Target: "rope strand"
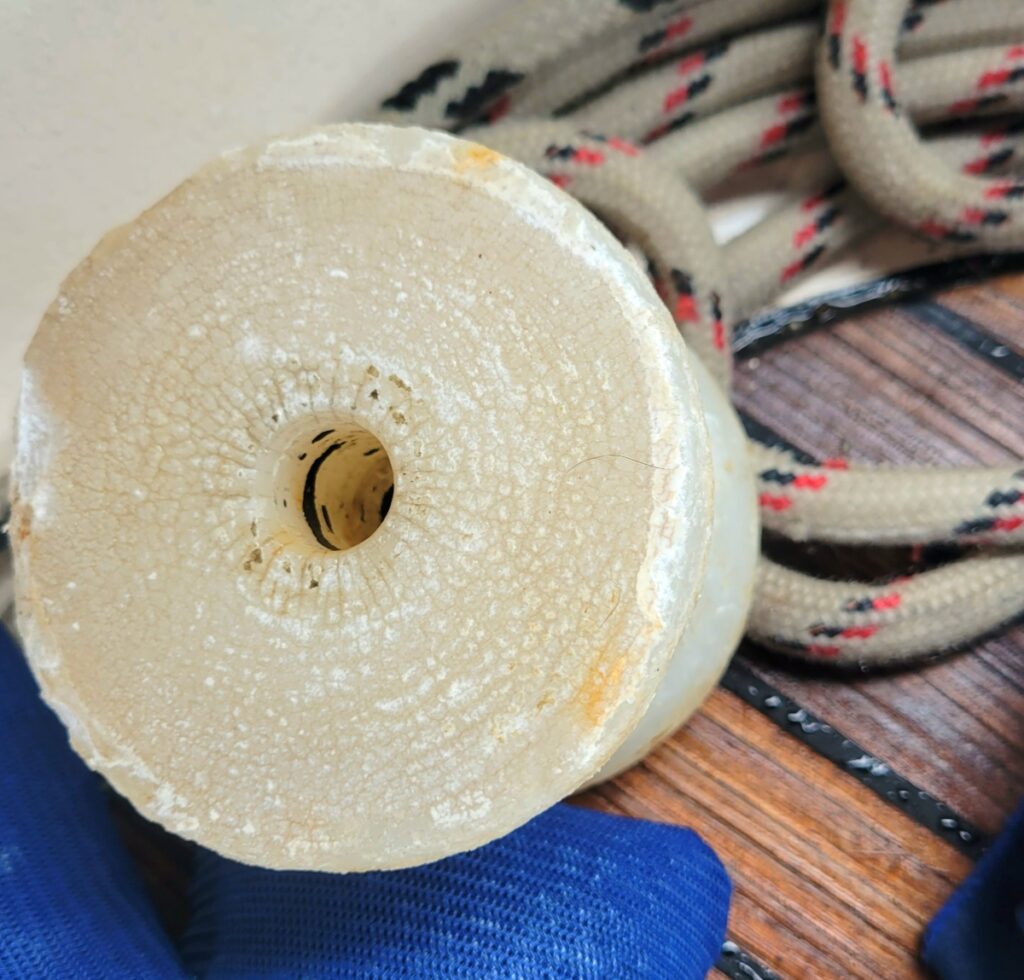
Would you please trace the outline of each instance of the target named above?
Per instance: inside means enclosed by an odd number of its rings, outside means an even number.
[[[730,377],[730,339],[735,322],[857,240],[880,228],[886,218],[962,252],[1024,247],[1024,184],[1016,177],[1024,122],[1018,116],[987,121],[982,129],[928,137],[920,125],[1020,110],[1024,102],[1024,6],[1015,0],[951,0],[937,5],[896,0],[715,0],[672,2],[661,0],[530,0],[506,12],[482,39],[426,70],[385,102],[382,119],[457,130],[475,122],[473,136],[539,170],[588,205],[647,260],[652,277],[685,339],[725,387]],[[866,666],[896,663],[957,646],[1024,614],[1024,463],[959,470],[865,465],[811,458],[752,442],[764,527],[797,540],[921,544],[946,540],[987,549],[953,564],[882,585],[822,580],[761,560],[749,634],[796,657]],[[794,152],[821,158],[809,171],[815,186],[724,247],[715,244],[699,194],[740,170]],[[540,118],[573,107],[561,121]]]
[[[916,131],[901,102],[899,68],[894,55],[906,5],[896,0],[830,0],[825,42],[818,51],[816,80],[822,118],[831,151],[844,172],[866,200],[887,217],[937,241],[978,242],[990,248],[1024,248],[1024,182],[961,173],[936,157]],[[999,69],[990,77],[978,78],[979,96],[1015,80],[1019,69],[1024,69],[1024,44],[1006,45]]]

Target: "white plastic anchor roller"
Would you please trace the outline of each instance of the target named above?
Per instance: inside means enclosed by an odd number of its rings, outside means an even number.
[[[80,754],[148,817],[227,856],[267,867],[348,871],[416,865],[480,845],[508,832],[587,782],[630,765],[691,713],[721,673],[747,618],[758,536],[754,486],[739,428],[726,399],[688,354],[666,310],[631,256],[585,208],[527,168],[479,145],[423,130],[344,124],[230,153],[207,167],[129,225],[110,233],[65,282],[26,355],[18,419],[12,517],[19,625],[34,672]]]

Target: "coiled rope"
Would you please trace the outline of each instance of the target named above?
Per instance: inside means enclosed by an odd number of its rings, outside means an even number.
[[[650,273],[685,339],[724,386],[730,384],[732,330],[738,321],[845,247],[890,220],[961,253],[1024,248],[1024,182],[1016,176],[1024,124],[1007,114],[1024,106],[1024,4],[1016,0],[674,0],[526,0],[508,7],[483,35],[422,72],[382,104],[379,120],[461,131],[533,167],[581,200],[649,259]],[[852,464],[844,459],[821,460],[752,441],[764,527],[792,539],[864,544],[953,542],[971,547],[969,557],[882,585],[822,580],[761,559],[748,632],[755,640],[803,659],[866,666],[897,663],[965,644],[1024,613],[1024,461],[994,468],[932,469]],[[700,195],[736,171],[797,152],[814,164],[816,187],[801,200],[783,206],[722,248],[714,240]],[[922,136],[921,124],[965,119],[971,127],[939,137]]]

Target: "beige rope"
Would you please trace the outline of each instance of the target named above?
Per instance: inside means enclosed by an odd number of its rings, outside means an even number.
[[[1024,247],[1024,182],[961,173],[937,157],[922,141],[902,106],[900,67],[894,56],[906,4],[895,0],[830,0],[825,41],[818,51],[816,81],[822,117],[830,148],[840,166],[865,199],[886,216],[937,240],[983,243],[991,247]],[[1024,67],[1024,44],[1004,45],[998,66],[979,76],[975,86],[978,100],[1016,85],[1016,70]]]
[[[739,170],[795,151],[824,145],[824,138],[817,121],[813,90],[809,83],[791,87],[746,101],[705,118],[699,119],[647,146],[647,155],[653,160],[673,169],[697,190],[706,190],[735,174]]]
[[[817,169],[816,186],[799,199],[777,210],[751,229],[727,244],[724,250],[734,305],[739,315],[746,316],[771,300],[778,292],[820,266],[842,248],[880,229],[885,220],[846,185],[843,174],[828,157],[824,156]],[[946,136],[933,141],[932,148],[937,158],[961,171],[982,159],[987,174],[1004,173],[1015,159],[1024,136],[997,131],[980,141],[976,134]],[[982,246],[975,241],[955,245],[954,251],[962,253],[977,252]],[[1001,149],[998,155],[993,155],[996,146]]]
[[[756,586],[759,604],[751,632],[762,643],[792,653],[797,643],[809,658],[835,663],[871,666],[900,662],[933,650],[938,635],[943,649],[954,648],[993,631],[1019,612],[1019,594],[1005,587],[1007,582],[1020,584],[1024,576],[1024,555],[994,554],[966,560],[882,585],[869,586],[846,582],[814,581],[765,559],[760,562]]]
[[[812,71],[816,24],[809,20],[747,35],[729,44],[723,41],[716,42],[650,71],[573,113],[570,118],[580,127],[648,142],[693,119],[808,78]]]
[[[515,100],[517,113],[526,116],[541,115],[560,111],[583,97],[606,87],[611,79],[633,67],[638,58],[654,64],[674,55],[714,40],[813,12],[820,0],[708,0],[684,9],[656,8],[648,17],[639,17],[630,29],[620,28],[595,40],[576,56],[556,62],[524,83]]]
[[[1016,110],[1024,103],[1024,5],[1016,0],[950,0],[938,5],[887,0],[706,0],[700,3],[651,0],[529,0],[510,9],[485,37],[423,73],[386,103],[387,120],[456,129],[476,123],[475,137],[531,165],[587,204],[649,259],[650,272],[686,340],[724,385],[729,380],[731,332],[736,316],[746,314],[887,218],[968,250],[1024,245],[1024,187],[1015,178],[1022,129],[1019,120],[986,122],[984,129],[922,139],[914,125]],[[765,527],[792,538],[867,543],[953,541],[985,549],[950,565],[883,585],[822,581],[763,560],[748,632],[761,641],[803,658],[866,664],[891,663],[960,645],[1024,612],[1024,492],[1024,464],[957,470],[865,466],[844,460],[816,461],[752,442]],[[715,244],[698,195],[741,168],[794,152],[818,154],[813,188],[722,249]],[[559,122],[536,118],[569,106],[572,112]]]

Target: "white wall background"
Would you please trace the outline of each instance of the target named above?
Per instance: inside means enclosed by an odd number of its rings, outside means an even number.
[[[7,468],[19,362],[38,321],[64,277],[109,227],[126,222],[221,150],[317,122],[353,118],[444,51],[446,46],[505,0],[0,0],[0,473]]]

